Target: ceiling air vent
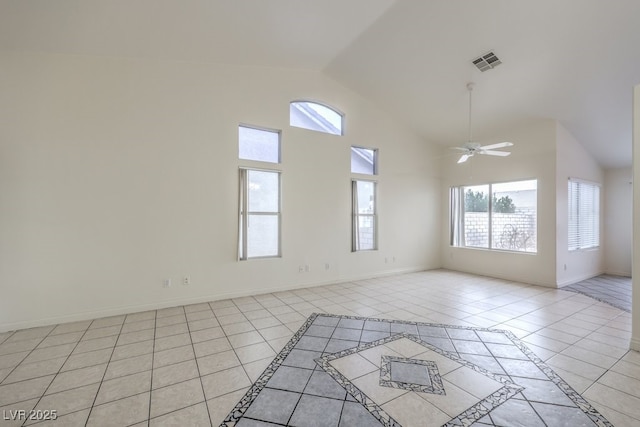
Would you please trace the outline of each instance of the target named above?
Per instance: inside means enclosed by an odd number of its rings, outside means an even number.
[[[490,69],[494,68],[502,63],[501,62],[494,52],[490,52],[477,58],[472,61],[475,66],[482,72],[486,71]]]

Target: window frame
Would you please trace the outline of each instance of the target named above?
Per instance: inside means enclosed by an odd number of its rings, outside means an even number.
[[[494,209],[493,197],[494,195],[493,186],[496,185],[534,181],[536,182],[536,211],[535,234],[537,242],[538,231],[538,178],[526,178],[514,180],[453,186],[449,190],[449,233],[450,237],[449,244],[452,247],[510,253],[535,255],[539,252],[537,243],[534,251],[499,248],[494,247],[494,238],[493,233],[494,223],[493,219]],[[466,213],[465,206],[465,188],[484,186],[488,186],[487,203],[487,234],[487,246],[471,246],[466,243],[465,217]],[[456,208],[460,211],[455,219],[453,213]],[[457,189],[457,195],[454,189]],[[453,199],[457,196],[457,200]]]
[[[256,162],[261,163],[267,165],[278,165],[282,163],[282,130],[276,129],[260,126],[252,125],[244,123],[238,123],[238,158],[240,161],[251,162]],[[265,160],[261,160],[251,159],[240,157],[240,127],[244,128],[273,133],[277,134],[278,139],[277,148],[277,161],[273,162]]]
[[[569,177],[568,181],[567,196],[567,209],[568,213],[567,220],[567,248],[569,252],[573,252],[598,250],[601,245],[601,188],[601,184],[579,178]],[[594,191],[597,197],[597,205],[591,207],[591,212],[582,216],[580,206],[581,186],[588,186]],[[588,236],[584,236],[580,233],[581,227],[581,220],[591,222],[594,227],[591,231],[594,243],[589,246],[582,246],[584,239]],[[571,247],[572,238],[571,234],[572,222],[572,203],[575,203],[577,212],[575,217],[576,243],[575,247]],[[578,199],[574,202],[571,197],[572,193],[571,185],[577,186],[575,193]],[[585,215],[593,215],[590,221]]]
[[[278,170],[239,166],[239,207],[238,212],[239,216],[238,239],[238,261],[244,261],[253,259],[282,258],[282,171]],[[249,219],[252,215],[263,216],[273,216],[277,217],[278,230],[277,235],[277,253],[273,255],[255,256],[249,256],[248,249]],[[249,211],[249,174],[251,171],[272,173],[277,174],[278,180],[278,191],[277,212],[257,211]]]
[[[303,129],[326,134],[336,136],[345,136],[345,113],[330,105],[324,102],[310,99],[294,99],[289,102],[289,125],[296,128]],[[315,104],[323,107],[328,109],[333,112],[340,117],[340,128],[335,128],[340,132],[338,133],[332,132],[324,130],[315,129],[303,126],[293,125],[291,119],[291,109],[294,104],[298,104],[300,103]],[[320,123],[319,127],[324,127]]]
[[[351,252],[359,252],[378,251],[378,180],[352,178],[351,183],[352,213],[352,225]],[[362,214],[358,212],[358,202],[357,198],[358,194],[357,187],[358,182],[368,182],[373,184],[373,212],[369,214]],[[359,219],[362,217],[370,217],[373,225],[373,247],[369,249],[361,249],[359,242]]]
[[[373,173],[369,174],[370,173],[354,172],[352,164],[350,164],[351,173],[356,175],[371,176],[375,176],[379,175],[379,169],[378,165],[379,155],[379,148],[374,148],[357,145],[350,145],[350,156],[359,149],[373,151]],[[351,161],[351,156],[350,159]]]

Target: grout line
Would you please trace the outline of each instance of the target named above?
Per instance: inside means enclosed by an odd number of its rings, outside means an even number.
[[[7,341],[10,338],[17,332],[15,331],[9,331],[1,334],[6,334],[6,336],[0,341],[0,345]]]
[[[112,348],[111,354],[108,361],[106,363],[105,369],[103,373],[101,381],[95,396],[85,423],[85,427],[88,423],[92,412],[94,407],[95,407],[95,403],[100,392],[101,387],[109,367],[113,354],[115,351],[120,335],[119,333]],[[126,315],[125,315],[122,322],[120,326],[120,332],[124,326],[126,319]],[[88,330],[92,326],[89,326]]]
[[[153,392],[153,378],[155,359],[155,350],[157,327],[157,323],[158,319],[156,310],[154,314],[153,342],[152,349],[150,382],[149,389],[149,407],[148,411],[147,424],[151,418],[152,400]]]
[[[203,394],[204,401],[207,412],[211,425],[213,425],[213,422],[207,401],[207,396],[202,379],[199,363],[199,359],[195,350],[195,345],[191,337],[191,333],[189,331],[189,337],[192,344],[192,349],[193,351],[199,378]],[[213,309],[210,304],[208,304],[209,310],[220,327],[223,333],[225,338],[234,352],[235,357],[237,358],[240,363],[240,366],[242,366],[246,376],[251,381],[242,363],[235,352],[229,341],[225,331],[220,324],[214,310]],[[232,369],[237,367],[232,367]]]
[[[89,331],[89,328],[93,322],[92,320],[83,333],[80,338],[76,343],[74,347],[66,358],[65,362],[61,365],[57,372],[54,376],[49,384],[43,392],[36,404],[32,409],[36,408],[40,402],[45,396],[48,390],[58,377],[62,369],[80,343],[85,334]],[[51,330],[47,336],[54,331],[57,326]],[[26,425],[27,420],[26,419],[22,425]],[[106,372],[106,365],[105,370]]]

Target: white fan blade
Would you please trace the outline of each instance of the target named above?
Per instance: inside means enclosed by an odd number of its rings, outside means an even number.
[[[466,162],[471,156],[467,154],[465,154],[461,156],[457,163],[459,164],[462,163]]]
[[[503,148],[513,146],[514,144],[510,142],[500,142],[502,143],[498,143],[484,146],[480,147],[480,149],[485,150],[490,150],[498,148]]]
[[[508,156],[511,154],[510,152],[498,151],[487,150],[483,150],[479,153],[483,154],[495,156]]]
[[[448,147],[453,150],[454,150],[467,152],[468,150],[467,148],[461,147]]]

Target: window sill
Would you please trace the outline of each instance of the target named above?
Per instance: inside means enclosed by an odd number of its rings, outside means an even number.
[[[498,253],[507,254],[530,255],[536,256],[539,252],[527,251],[519,251],[499,249],[484,248],[480,247],[462,246],[456,246],[450,245],[450,248],[457,249],[462,249],[479,251],[486,252]]]
[[[572,249],[568,249],[569,253],[584,252],[595,252],[600,250],[600,246],[595,246],[597,247],[584,248]]]
[[[241,258],[237,260],[241,262],[247,261],[256,260],[276,259],[280,259],[283,257],[280,255],[273,255],[271,256],[264,256],[245,258]]]

